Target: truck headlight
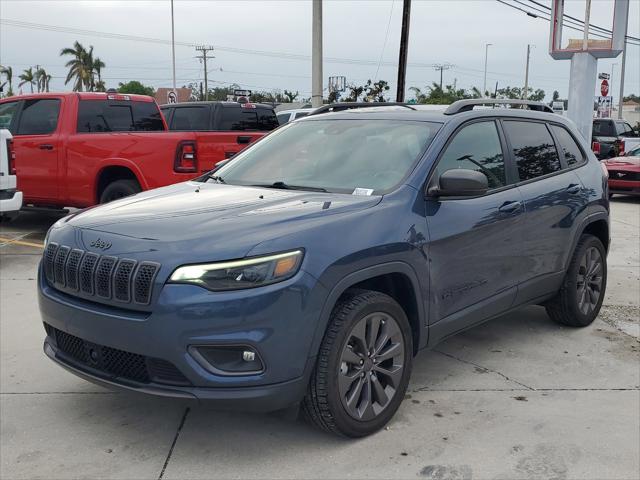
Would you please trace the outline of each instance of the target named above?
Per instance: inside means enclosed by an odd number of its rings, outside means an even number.
[[[299,269],[303,256],[303,250],[295,250],[293,251],[264,256],[224,262],[181,266],[174,271],[170,278],[169,283],[181,283],[194,284],[213,291],[222,291],[252,288],[271,284],[286,280],[296,274]]]

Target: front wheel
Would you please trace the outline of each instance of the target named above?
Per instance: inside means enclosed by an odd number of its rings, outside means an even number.
[[[350,437],[360,437],[368,435],[384,427],[396,412],[404,397],[411,371],[413,356],[413,345],[410,325],[404,311],[394,299],[383,293],[365,290],[352,290],[334,307],[304,402],[303,411],[311,422],[324,430]]]
[[[568,326],[581,327],[590,325],[598,315],[605,295],[607,276],[606,251],[601,241],[593,235],[585,234],[580,239],[576,247],[560,291],[556,297],[547,303],[546,308],[548,315],[557,322]]]

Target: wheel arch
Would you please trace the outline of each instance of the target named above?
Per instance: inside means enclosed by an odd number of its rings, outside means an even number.
[[[313,357],[317,353],[329,323],[331,313],[336,303],[349,289],[360,288],[377,291],[389,295],[400,304],[408,318],[412,330],[414,354],[427,343],[428,336],[425,320],[426,316],[421,294],[421,290],[417,275],[411,266],[403,262],[397,261],[371,266],[348,274],[335,284],[329,293],[324,303],[312,345]]]
[[[117,180],[126,179],[136,180],[142,189],[146,190],[148,187],[141,172],[139,170],[137,166],[127,161],[116,160],[100,167],[95,177],[94,192],[94,200],[96,204],[100,202],[100,197],[105,188],[112,182]]]

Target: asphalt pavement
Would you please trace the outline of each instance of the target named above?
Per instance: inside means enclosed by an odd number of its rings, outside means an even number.
[[[10,224],[0,224],[0,479],[72,478],[133,479],[266,478],[412,478],[469,480],[477,479],[640,479],[640,201],[616,196],[612,203],[612,238],[607,295],[600,317],[589,328],[573,329],[553,324],[542,307],[529,307],[474,328],[417,357],[409,390],[399,411],[386,429],[366,439],[346,440],[322,432],[282,414],[265,415],[219,412],[210,407],[139,395],[112,392],[79,379],[52,363],[42,352],[44,333],[37,306],[35,277],[46,229],[62,215],[50,212],[26,212]]]

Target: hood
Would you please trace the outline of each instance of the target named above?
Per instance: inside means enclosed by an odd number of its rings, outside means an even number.
[[[91,244],[99,240],[110,245],[108,254],[116,255],[131,252],[156,251],[165,255],[193,252],[195,262],[200,256],[208,261],[241,257],[259,243],[302,229],[306,226],[331,221],[332,216],[365,209],[378,204],[382,197],[286,190],[191,182],[187,182],[146,192],[73,214],[62,221],[60,226],[74,227],[76,240],[83,248],[91,250]],[[52,230],[52,240],[56,234]]]
[[[622,157],[617,157],[606,160],[604,160],[605,165],[608,167],[622,168],[629,167],[640,167],[640,156],[624,156]]]

